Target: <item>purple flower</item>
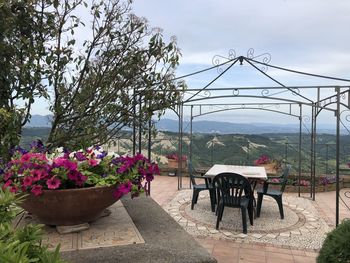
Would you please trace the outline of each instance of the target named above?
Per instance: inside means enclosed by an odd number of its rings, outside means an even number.
[[[96,158],[99,159],[103,159],[106,155],[107,157],[107,152],[105,151],[103,151],[103,152],[97,155]]]
[[[132,187],[132,185],[130,181],[124,184],[119,185],[117,189],[114,191],[113,196],[117,199],[119,199],[124,195],[130,192]]]
[[[78,161],[83,161],[87,160],[86,155],[85,157],[84,153],[80,152],[76,152],[75,154],[75,158],[76,157]]]
[[[37,141],[33,141],[30,145],[31,149],[34,150],[38,151],[39,152],[44,152],[45,150],[45,148],[43,142],[40,140],[35,140]]]

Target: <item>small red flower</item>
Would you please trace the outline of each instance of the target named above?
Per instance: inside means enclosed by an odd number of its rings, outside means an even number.
[[[38,196],[42,194],[42,186],[40,185],[36,185],[32,187],[31,192],[36,196]]]
[[[59,179],[56,178],[52,178],[48,180],[47,181],[46,183],[49,189],[56,189],[60,186],[61,182]]]

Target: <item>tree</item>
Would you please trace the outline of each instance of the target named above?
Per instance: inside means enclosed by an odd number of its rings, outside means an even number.
[[[6,158],[9,148],[18,144],[22,126],[26,124],[29,120],[31,107],[36,97],[40,96],[47,97],[46,89],[43,83],[43,76],[44,70],[43,65],[45,54],[45,43],[50,40],[51,33],[53,27],[51,14],[46,12],[48,5],[48,1],[40,0],[23,1],[5,0],[0,0],[0,112],[0,154]]]
[[[132,14],[131,0],[108,0],[92,1],[90,5],[82,0],[12,0],[8,1],[0,0],[0,107],[8,112],[16,112],[17,127],[16,134],[20,134],[21,128],[29,119],[31,107],[36,97],[44,97],[50,100],[50,109],[53,113],[52,126],[48,140],[51,146],[59,146],[78,147],[94,143],[99,144],[104,143],[114,136],[124,127],[132,124],[145,125],[155,112],[162,114],[164,110],[178,101],[180,96],[179,89],[185,89],[185,84],[180,81],[174,81],[174,74],[180,55],[175,39],[165,44],[160,29],[151,29],[145,19]],[[4,133],[0,133],[0,139],[4,138]],[[19,107],[18,101],[24,106]]]
[[[183,82],[173,82],[174,73],[180,54],[174,39],[166,45],[159,30],[149,29],[146,20],[138,17],[131,13],[131,1],[112,0],[95,2],[89,7],[80,0],[72,1],[65,0],[55,4],[55,14],[57,29],[54,42],[50,48],[52,53],[47,59],[50,70],[49,82],[53,87],[54,99],[50,108],[54,114],[52,129],[48,140],[52,145],[69,146],[77,147],[85,144],[98,143],[104,143],[114,136],[124,127],[136,122],[137,125],[147,123],[155,111],[162,112],[180,98],[178,88],[183,86]],[[76,30],[89,27],[90,38],[83,41],[74,38]],[[79,17],[76,12],[84,6],[84,10],[90,10],[89,18]],[[82,46],[79,50],[79,41]]]

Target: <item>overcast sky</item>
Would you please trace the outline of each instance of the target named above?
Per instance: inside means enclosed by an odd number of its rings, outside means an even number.
[[[165,39],[169,40],[171,36],[176,36],[182,55],[177,73],[178,77],[210,66],[214,55],[228,56],[229,49],[234,49],[237,55],[246,56],[249,48],[254,48],[256,56],[266,52],[271,54],[271,64],[284,67],[318,74],[350,79],[350,54],[349,50],[350,42],[349,26],[350,22],[350,0],[344,0],[244,0],[147,0],[134,0],[133,11],[136,15],[146,17],[151,27],[162,28]],[[229,74],[216,83],[217,87],[273,85],[271,81],[266,79],[246,65],[232,68],[233,73]],[[336,83],[328,80],[306,78],[277,71],[270,68],[267,72],[286,85],[323,85]],[[248,122],[261,121],[261,113],[253,112],[245,113],[241,111],[230,115],[235,116],[228,121],[227,114],[216,114],[204,118],[235,122],[240,121]],[[199,75],[186,80],[189,88],[200,88],[218,74],[217,70],[204,75]],[[283,120],[289,122],[289,118],[276,116],[275,122]],[[344,85],[348,83],[338,83]]]
[[[175,35],[182,52],[182,56],[177,73],[178,77],[213,65],[212,60],[214,55],[228,56],[229,49],[234,49],[237,55],[246,56],[249,48],[253,48],[256,56],[266,52],[272,55],[270,64],[302,71],[318,74],[350,79],[350,54],[349,50],[350,36],[349,32],[350,18],[350,1],[344,0],[333,1],[329,0],[244,0],[194,0],[190,1],[180,0],[175,1],[165,0],[135,0],[134,5],[135,14],[146,17],[151,25],[162,28],[165,39]],[[270,86],[275,84],[263,77],[248,65],[240,66],[235,65],[226,76],[215,83],[214,87],[251,86]],[[287,123],[298,120],[294,118],[248,110],[209,115],[201,118],[236,122],[282,122]],[[279,71],[269,68],[267,73],[286,85],[321,85],[336,84],[347,85],[350,83],[330,81],[322,79],[304,77]],[[218,74],[216,71],[186,79],[189,88],[201,88]],[[320,118],[320,122],[327,122],[328,118],[333,118],[331,114],[325,113]],[[265,116],[271,116],[271,118],[261,118]]]

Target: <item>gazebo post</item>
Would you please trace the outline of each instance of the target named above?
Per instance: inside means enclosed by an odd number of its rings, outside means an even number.
[[[189,160],[192,166],[192,144],[193,136],[192,138],[193,134],[193,105],[191,105],[190,118],[190,133],[189,150]],[[191,180],[189,180],[190,181],[189,185],[191,189]]]
[[[337,107],[336,114],[336,215],[335,222],[337,227],[339,223],[339,193],[340,189],[339,182],[339,173],[340,145],[339,140],[340,142],[340,88],[336,86],[336,100],[337,98],[336,107]]]
[[[299,104],[299,145],[298,150],[299,148],[298,159],[298,193],[299,198],[300,196],[300,189],[301,171],[301,156],[302,134],[302,104]]]

